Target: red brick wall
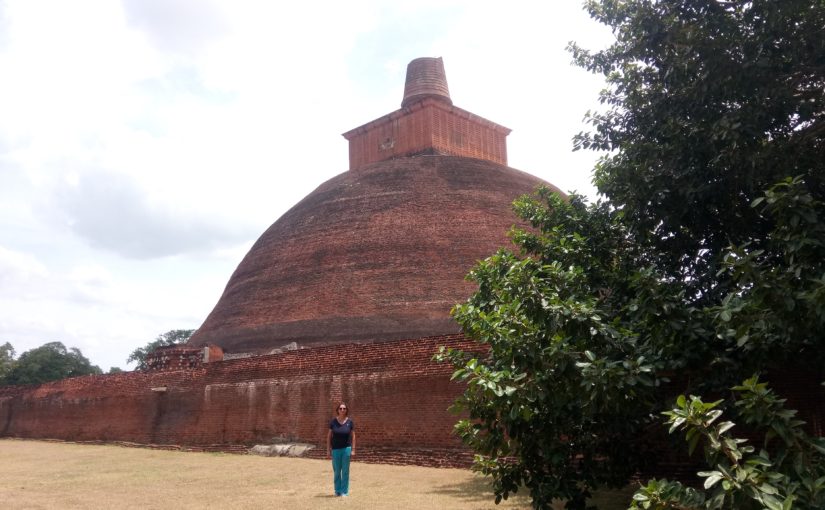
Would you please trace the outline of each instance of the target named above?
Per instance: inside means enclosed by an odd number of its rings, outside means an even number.
[[[460,384],[450,381],[451,366],[430,361],[440,344],[471,349],[479,347],[457,335],[380,343],[337,345],[205,364],[193,369],[78,377],[32,387],[0,387],[0,435],[27,438],[48,438],[78,441],[122,441],[149,444],[205,445],[267,443],[277,437],[323,446],[334,407],[341,401],[347,402],[356,425],[358,446],[364,460],[439,465],[465,464],[470,460],[466,452],[455,454],[461,443],[450,433],[457,418],[446,410],[461,390]]]
[[[478,121],[472,114],[462,115],[453,108],[432,108],[432,143],[436,152],[442,154],[483,159],[507,165],[506,137],[510,130],[504,131],[497,129]]]
[[[238,451],[237,444],[271,443],[273,437],[315,444],[321,447],[309,453],[309,457],[324,458],[327,425],[338,402],[347,402],[356,425],[359,461],[440,466],[469,466],[472,456],[451,433],[456,417],[446,410],[463,387],[449,380],[452,367],[430,361],[440,344],[477,351],[480,346],[457,335],[378,343],[336,345],[205,364],[195,369],[128,373],[79,377],[32,387],[0,387],[0,436],[99,442],[127,442],[154,445],[181,445],[180,449]],[[785,373],[768,378],[779,393],[788,399],[788,407],[798,409],[810,432],[822,436],[825,411],[821,374]],[[692,476],[696,469],[688,460],[678,456],[671,460],[662,458],[656,476]]]
[[[357,169],[373,163],[389,159],[423,153],[469,157],[507,164],[506,137],[510,130],[480,117],[436,99],[425,99],[344,134],[349,141],[350,169]]]
[[[191,369],[199,367],[202,364],[204,356],[204,349],[176,345],[174,346],[165,346],[157,348],[146,356],[145,364],[149,370],[168,370]]]

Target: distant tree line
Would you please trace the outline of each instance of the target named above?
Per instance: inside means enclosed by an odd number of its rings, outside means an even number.
[[[7,342],[0,347],[0,385],[16,385],[37,384],[77,376],[96,374],[101,374],[102,370],[87,359],[78,348],[73,347],[68,349],[60,342],[50,342],[36,348],[27,351],[15,359],[15,350],[11,343]]]
[[[16,352],[11,342],[5,342],[0,348],[0,386],[38,384],[77,376],[99,374],[103,373],[100,367],[91,363],[77,347],[67,348],[62,342],[51,342],[27,351],[16,357]],[[127,363],[137,362],[136,370],[146,370],[146,357],[159,347],[186,343],[193,333],[195,329],[175,329],[159,335],[156,339],[133,351],[127,359]],[[118,367],[111,367],[107,373],[111,374],[124,372]]]

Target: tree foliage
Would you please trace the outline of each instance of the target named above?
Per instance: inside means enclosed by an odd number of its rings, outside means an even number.
[[[76,348],[67,349],[61,342],[49,342],[39,347],[27,351],[20,355],[19,359],[15,360],[5,378],[5,383],[14,385],[37,384],[72,377],[103,373],[99,367],[91,364],[89,360],[83,356],[80,350]]]
[[[772,228],[749,206],[765,189],[789,176],[801,176],[817,197],[825,193],[825,95],[825,4],[820,0],[747,1],[691,0],[592,0],[585,3],[592,17],[612,28],[617,41],[604,51],[592,53],[572,44],[576,64],[606,77],[607,86],[600,98],[607,110],[587,115],[594,129],[575,138],[576,147],[612,152],[599,163],[594,177],[599,191],[624,212],[636,238],[653,249],[650,255],[664,260],[670,273],[687,279],[703,296],[714,297],[725,290],[714,276],[726,247],[750,243],[756,250]]]
[[[127,363],[137,362],[136,370],[144,370],[147,368],[146,363],[146,357],[157,348],[166,346],[183,344],[187,342],[194,332],[194,329],[174,329],[161,334],[153,341],[142,347],[135,349],[127,359]]]
[[[577,136],[576,147],[609,152],[596,167],[595,182],[608,201],[589,205],[578,196],[563,199],[545,190],[515,201],[516,216],[531,226],[511,232],[516,252],[502,250],[474,268],[469,277],[480,289],[453,313],[467,335],[490,347],[483,357],[445,349],[438,357],[455,365],[454,377],[468,384],[456,407],[468,414],[456,431],[476,452],[476,468],[492,477],[497,501],[524,485],[538,508],[548,507],[553,498],[565,498],[568,508],[583,509],[593,489],[624,486],[632,473],[651,465],[650,436],[662,427],[661,413],[690,436],[689,450],[702,442],[707,463],[704,492],[659,479],[638,493],[634,504],[642,508],[775,508],[821,508],[822,441],[805,435],[798,420],[759,379],[784,370],[808,370],[822,377],[825,358],[825,157],[825,2],[603,0],[586,3],[592,16],[613,28],[617,43],[595,54],[570,45],[577,64],[605,75],[608,85],[601,98],[608,110],[588,115],[594,131]],[[748,426],[764,444],[760,450],[729,435],[736,420]],[[722,396],[708,405],[700,396],[676,398],[678,394]],[[715,423],[721,412],[729,419]]]
[[[567,201],[543,188],[537,197],[523,197],[515,202],[517,214],[534,228],[511,233],[521,254],[502,251],[479,264],[469,275],[480,287],[470,300],[453,311],[466,334],[490,346],[487,357],[471,357],[460,351],[443,351],[441,357],[456,365],[455,377],[469,384],[457,407],[470,415],[456,426],[459,434],[478,454],[475,468],[493,477],[496,495],[503,498],[523,485],[530,489],[536,507],[546,507],[553,498],[568,498],[570,508],[584,508],[586,498],[595,488],[624,486],[632,473],[649,465],[650,431],[678,390],[719,393],[754,372],[821,367],[825,349],[821,332],[825,324],[825,240],[820,219],[825,215],[825,204],[813,199],[802,180],[788,178],[753,202],[762,220],[775,226],[759,251],[737,246],[722,254],[720,277],[730,279],[729,292],[716,302],[697,307],[686,283],[669,277],[654,264],[640,265],[644,252],[623,223],[623,215],[604,204],[589,205],[574,195]]]
[[[683,337],[700,336],[703,331],[683,331],[681,326],[694,311],[681,306],[680,287],[662,282],[653,269],[639,270],[635,267],[638,251],[614,213],[603,204],[588,207],[578,196],[567,202],[543,188],[540,199],[524,197],[515,203],[519,216],[536,227],[537,231],[516,230],[512,237],[522,250],[522,257],[503,250],[478,265],[469,275],[480,287],[468,302],[455,308],[453,313],[467,335],[489,345],[489,356],[473,359],[459,351],[444,351],[442,358],[450,358],[457,367],[454,377],[469,383],[457,407],[470,415],[456,427],[463,440],[479,454],[476,467],[493,478],[496,497],[504,497],[524,484],[538,507],[546,506],[554,498],[565,498],[582,508],[590,490],[600,486],[622,487],[647,456],[644,433],[651,421],[650,410],[655,404],[662,379],[657,374],[669,367]],[[649,322],[659,324],[654,331],[643,327]]]
[[[7,342],[0,347],[0,384],[4,383],[8,374],[11,370],[15,361],[15,350],[11,343]]]
[[[724,413],[717,408],[722,401],[706,403],[696,396],[679,396],[674,410],[664,413],[669,417],[670,431],[685,430],[691,452],[700,442],[704,444],[704,454],[712,470],[697,473],[703,479],[703,490],[684,486],[680,483],[666,480],[652,480],[634,495],[631,509],[676,510],[735,508],[741,510],[755,509],[786,510],[794,508],[817,509],[825,508],[825,438],[811,436],[803,430],[804,421],[798,420],[796,411],[784,409],[784,400],[779,398],[754,376],[733,389],[738,397],[734,404],[741,419],[753,430],[759,431],[764,439],[759,451],[747,439],[735,438],[731,432],[735,425],[732,421],[717,421]]]

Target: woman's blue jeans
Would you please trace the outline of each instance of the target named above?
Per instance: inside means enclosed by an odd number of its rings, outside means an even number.
[[[335,495],[348,495],[349,489],[349,470],[351,451],[351,447],[331,450],[333,469]]]

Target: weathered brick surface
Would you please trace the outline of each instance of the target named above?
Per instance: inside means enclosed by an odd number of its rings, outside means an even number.
[[[507,165],[506,137],[511,130],[438,99],[426,98],[348,132],[343,135],[349,142],[350,171],[355,171],[373,163],[422,153],[470,157],[489,161],[503,165]]]
[[[472,461],[472,453],[462,447],[451,431],[457,418],[446,410],[463,389],[460,384],[450,381],[451,367],[430,361],[440,345],[480,351],[480,345],[455,335],[383,343],[335,345],[205,364],[195,369],[78,377],[33,387],[0,387],[0,437],[43,438],[191,451],[218,451],[244,453],[248,445],[271,442],[275,438],[319,445],[308,455],[313,458],[325,458],[324,444],[328,422],[337,403],[347,401],[357,425],[357,461],[448,467],[467,467]],[[818,384],[823,375],[788,372],[769,376],[773,386],[808,423],[808,431],[822,436],[825,416],[825,389]],[[639,477],[664,476],[693,480],[697,467],[683,455],[679,440],[671,451],[663,428],[659,437],[650,440],[663,444],[658,466]]]
[[[436,448],[420,447],[406,448],[402,447],[390,448],[365,446],[365,447],[358,446],[354,460],[361,462],[400,465],[413,465],[433,467],[458,468],[468,468],[472,465],[473,453],[470,449],[456,448]],[[319,459],[327,458],[325,449],[318,448],[309,452],[305,457]]]
[[[423,57],[415,59],[408,64],[407,69],[402,107],[408,106],[425,98],[433,97],[452,105],[446,78],[446,74],[442,58]]]
[[[145,364],[149,370],[174,370],[195,368],[201,365],[204,360],[204,349],[176,345],[174,346],[165,346],[157,348],[146,357]]]
[[[456,418],[446,410],[461,390],[460,385],[449,380],[452,367],[430,361],[440,344],[477,350],[477,344],[456,335],[371,344],[336,345],[205,364],[193,369],[78,377],[32,387],[0,387],[0,436],[167,445],[199,450],[232,450],[232,445],[266,443],[278,438],[324,445],[329,420],[338,401],[347,401],[357,426],[359,453],[365,461],[433,465],[466,465],[469,458],[451,432]]]
[[[516,220],[511,203],[517,196],[530,192],[543,181],[533,176],[489,161],[449,156],[422,156],[382,162],[334,177],[317,188],[274,223],[255,243],[233,274],[215,308],[189,342],[193,346],[217,343],[228,353],[251,351],[263,353],[294,341],[303,346],[351,342],[370,342],[456,333],[459,327],[449,315],[451,306],[468,298],[475,286],[463,278],[476,262],[509,243],[506,233]]]

